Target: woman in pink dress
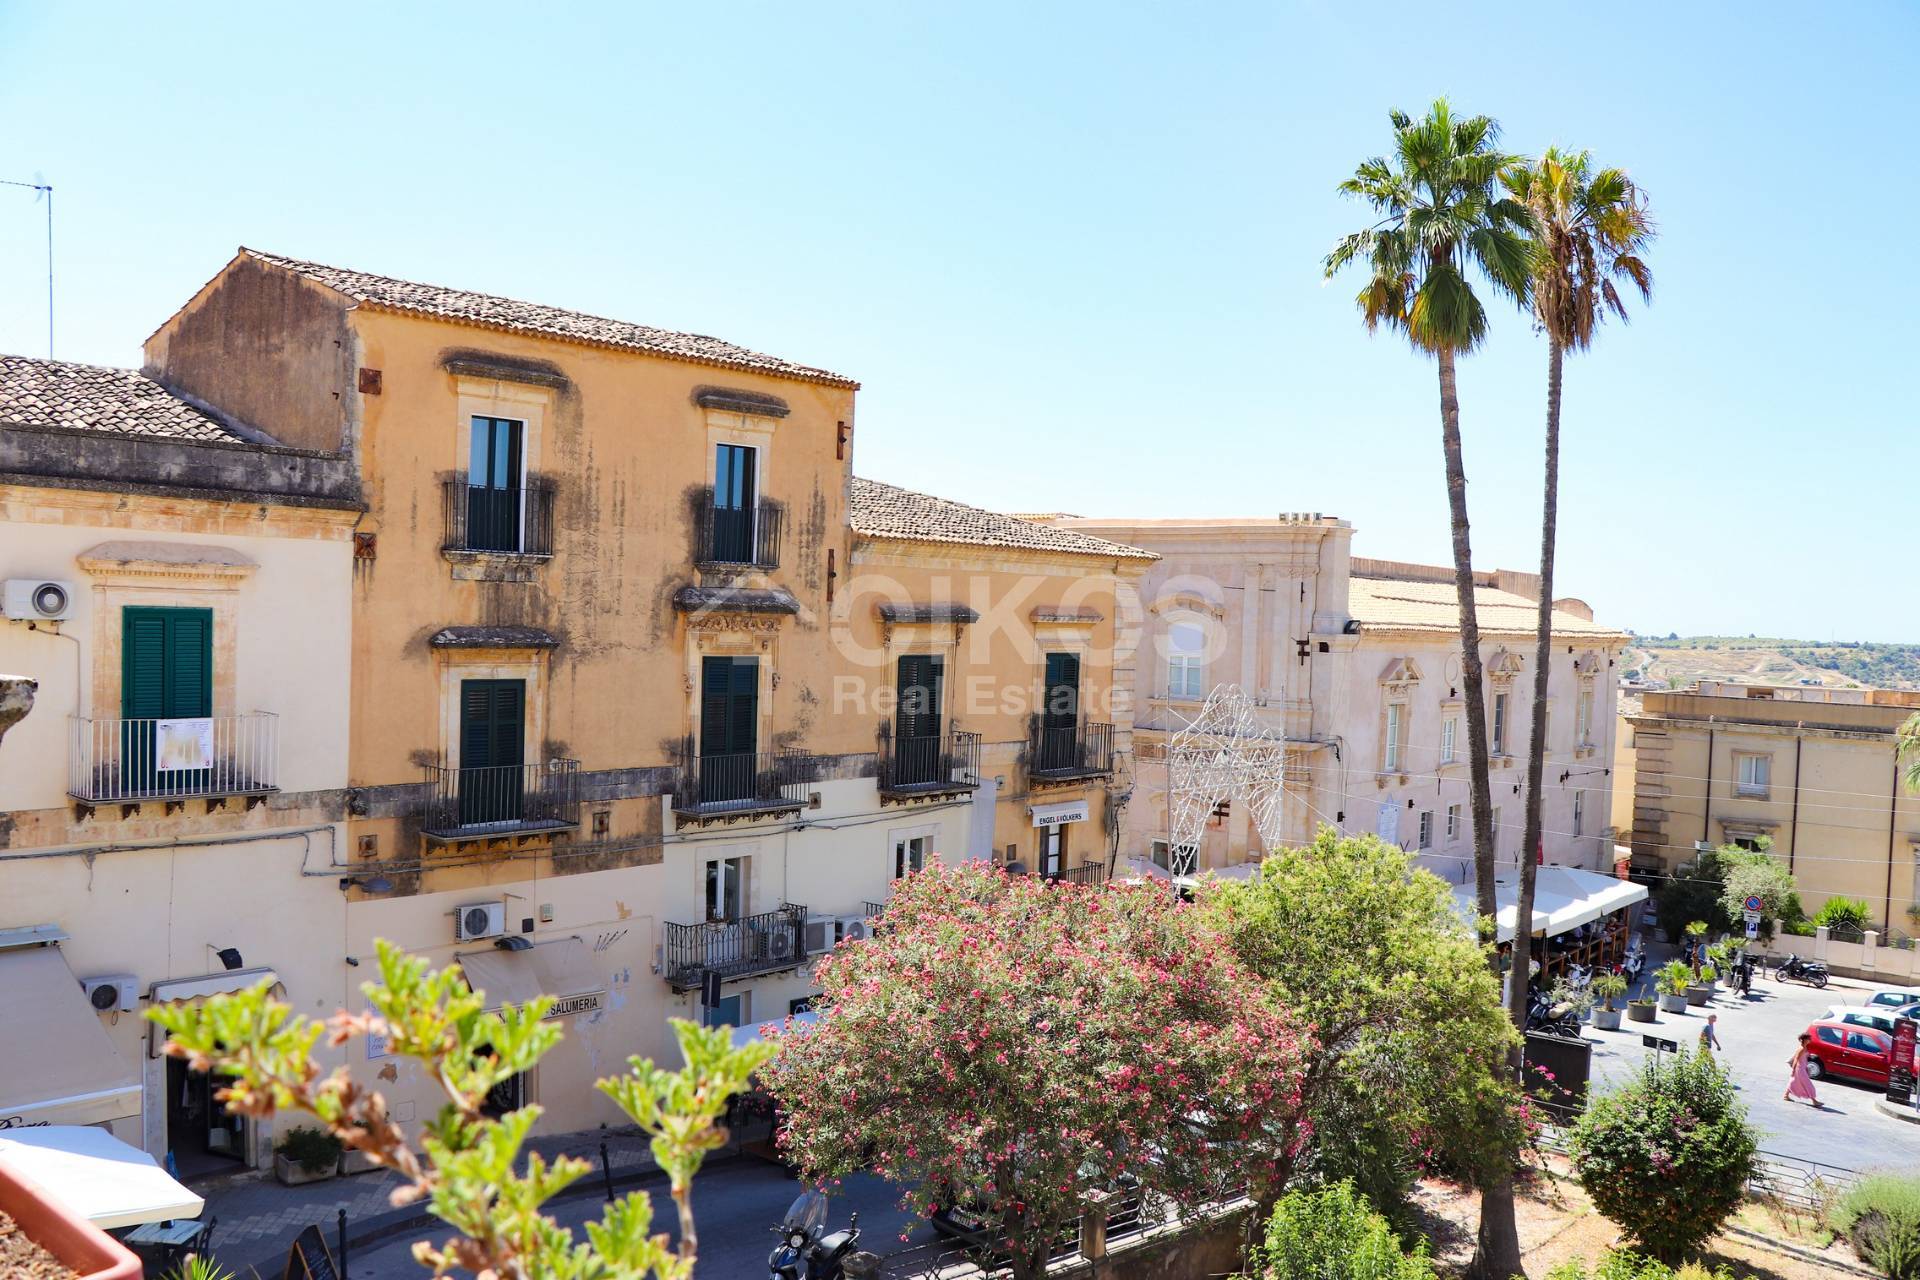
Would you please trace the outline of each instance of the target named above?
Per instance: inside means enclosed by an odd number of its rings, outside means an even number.
[[[1811,1035],[1803,1032],[1799,1037],[1799,1047],[1790,1060],[1791,1076],[1784,1100],[1791,1101],[1797,1097],[1818,1108],[1819,1104],[1807,1063],[1810,1053]]]

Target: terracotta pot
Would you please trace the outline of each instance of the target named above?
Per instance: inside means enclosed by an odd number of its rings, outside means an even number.
[[[143,1264],[130,1250],[85,1219],[74,1214],[33,1183],[0,1167],[0,1207],[17,1223],[25,1235],[79,1275],[82,1280],[140,1280]]]

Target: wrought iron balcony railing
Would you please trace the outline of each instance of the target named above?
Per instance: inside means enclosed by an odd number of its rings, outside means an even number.
[[[1030,732],[1030,774],[1039,779],[1059,779],[1104,776],[1113,772],[1113,726],[1109,723],[1082,722],[1070,727],[1046,728],[1036,717]]]
[[[977,789],[980,779],[980,734],[950,728],[942,734],[897,737],[891,724],[881,725],[878,752],[878,788],[883,794],[906,795]]]
[[[685,746],[680,753],[673,797],[676,813],[702,815],[780,811],[804,807],[808,800],[808,786],[813,780],[816,757],[804,751],[789,748],[770,752],[702,755]]]
[[[444,484],[445,537],[442,549],[450,551],[545,557],[553,554],[554,508],[554,487],[550,479],[534,476],[521,487],[501,488],[470,484],[465,478],[450,478]]]
[[[764,499],[746,506],[725,506],[716,501],[713,488],[709,486],[697,492],[694,499],[696,534],[696,560],[703,565],[734,566],[770,569],[778,567],[784,512],[783,505]]]
[[[532,764],[456,769],[430,765],[426,770],[428,796],[421,830],[427,837],[447,842],[573,828],[579,823],[578,760],[556,759]]]
[[[705,973],[716,972],[724,979],[734,979],[798,967],[806,961],[805,932],[807,909],[802,905],[786,904],[776,910],[731,920],[694,924],[666,923],[663,927],[663,971],[668,983],[679,991],[701,987]]]
[[[1109,880],[1108,869],[1105,863],[1094,862],[1068,868],[1056,878],[1062,881],[1081,885],[1096,886],[1104,885]]]
[[[88,802],[125,802],[266,794],[277,789],[278,718],[271,713],[257,712],[241,715],[194,718],[72,719],[69,794]]]

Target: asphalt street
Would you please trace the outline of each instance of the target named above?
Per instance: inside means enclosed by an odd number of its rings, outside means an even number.
[[[1798,1034],[1834,1004],[1861,1004],[1868,985],[1837,979],[1824,990],[1756,975],[1751,995],[1743,998],[1724,991],[1704,1009],[1690,1009],[1684,1014],[1660,1013],[1657,1026],[1624,1021],[1618,1033],[1585,1028],[1585,1038],[1594,1044],[1593,1073],[1600,1087],[1631,1077],[1651,1051],[1643,1046],[1642,1035],[1649,1033],[1694,1048],[1707,1013],[1718,1013],[1717,1034],[1724,1048],[1718,1057],[1740,1090],[1766,1151],[1856,1171],[1893,1165],[1920,1166],[1920,1124],[1906,1123],[1877,1112],[1873,1102],[1885,1095],[1882,1088],[1844,1082],[1832,1077],[1817,1082],[1820,1107],[1782,1101]]]

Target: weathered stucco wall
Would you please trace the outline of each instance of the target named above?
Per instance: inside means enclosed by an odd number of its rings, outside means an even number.
[[[211,404],[236,421],[264,432],[283,445],[312,450],[350,451],[356,357],[345,299],[305,279],[242,255],[146,341],[144,371],[172,390]]]

